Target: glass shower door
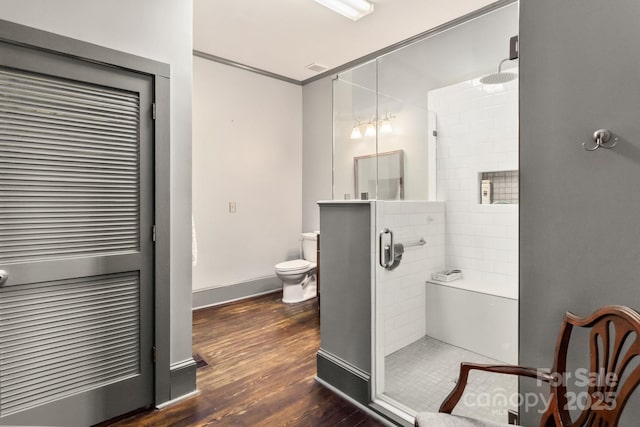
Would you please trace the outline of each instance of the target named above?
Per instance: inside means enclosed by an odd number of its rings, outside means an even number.
[[[425,281],[431,272],[444,266],[444,204],[436,201],[436,117],[427,109],[427,100],[416,81],[407,78],[406,62],[397,62],[394,54],[377,58],[378,106],[379,119],[378,136],[378,182],[379,194],[386,194],[376,202],[376,231],[388,229],[393,233],[393,243],[385,234],[378,249],[384,251],[389,246],[394,246],[395,264],[390,268],[376,265],[374,332],[374,402],[410,422],[417,407],[416,399],[424,400],[425,385],[414,370],[426,332],[426,294]],[[397,156],[401,157],[401,179],[397,183],[393,178],[396,165],[388,160]]]
[[[495,71],[497,65],[508,53],[509,39],[518,32],[518,4],[514,3],[481,15],[398,50],[377,58],[378,162],[378,192],[392,197],[379,197],[376,206],[376,233],[386,228],[393,232],[394,243],[403,254],[399,264],[393,270],[376,265],[375,291],[373,401],[411,422],[413,413],[423,411],[437,411],[444,398],[455,386],[461,361],[494,364],[517,363],[518,280],[517,275],[517,196],[514,189],[517,178],[517,80],[497,85],[482,84],[479,78]],[[509,410],[517,409],[517,380],[499,375],[473,374],[467,396],[456,408],[456,413],[506,424]],[[393,184],[385,180],[386,155],[401,151],[403,160],[402,198],[394,198]],[[492,179],[497,204],[480,204],[481,181]],[[463,279],[448,283],[432,280],[432,273],[451,269],[462,269]],[[378,250],[391,245],[386,233]],[[424,246],[414,244],[422,238],[427,242]]]

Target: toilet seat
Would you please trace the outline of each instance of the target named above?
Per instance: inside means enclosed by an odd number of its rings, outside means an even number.
[[[286,274],[297,273],[297,272],[306,271],[316,267],[316,264],[306,260],[302,259],[298,259],[296,260],[286,261],[278,264],[275,266],[275,270]]]

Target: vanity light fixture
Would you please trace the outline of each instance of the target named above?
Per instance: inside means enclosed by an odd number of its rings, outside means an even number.
[[[368,137],[372,137],[376,135],[376,122],[372,121],[369,121],[365,129],[365,136]]]
[[[377,121],[377,125],[379,128],[381,134],[389,134],[393,133],[393,128],[391,124],[391,119],[395,118],[396,116],[389,113],[386,113],[386,114],[382,119]]]
[[[366,0],[314,0],[318,3],[354,21],[355,21],[373,12],[374,10],[374,5]]]
[[[387,116],[383,121],[381,126],[380,127],[380,132],[383,134],[391,134],[393,131],[393,129],[390,122],[390,118]]]
[[[354,124],[350,135],[350,139],[362,139],[363,137],[361,127],[366,124],[364,132],[364,137],[374,137],[379,129],[381,134],[389,134],[393,133],[393,128],[391,124],[391,120],[397,116],[387,113],[383,118],[379,120],[375,120],[374,116],[370,121],[366,122],[362,122],[358,121]]]
[[[358,122],[353,128],[350,137],[350,139],[362,139],[362,135],[360,129],[360,125]]]

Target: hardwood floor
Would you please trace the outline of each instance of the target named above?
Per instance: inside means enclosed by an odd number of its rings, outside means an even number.
[[[197,369],[197,383],[199,394],[169,407],[138,414],[112,424],[116,426],[309,426],[371,427],[384,425],[314,381],[316,371],[316,352],[319,347],[319,321],[316,299],[293,305],[282,304],[280,292],[251,299],[196,311],[193,316],[193,352],[201,357],[208,365]]]

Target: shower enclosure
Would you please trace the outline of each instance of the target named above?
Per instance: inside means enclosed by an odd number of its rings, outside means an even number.
[[[459,362],[517,363],[518,233],[518,80],[503,74],[479,81],[497,70],[517,74],[517,63],[510,53],[510,39],[518,33],[518,3],[504,3],[488,12],[474,14],[423,39],[338,75],[333,82],[334,146],[333,198],[337,201],[369,200],[375,217],[370,231],[376,247],[375,271],[372,277],[372,401],[411,423],[415,411],[436,410],[457,379]],[[509,411],[517,408],[517,381],[509,379],[478,375],[468,392],[472,397],[462,401],[457,412],[506,423]],[[488,391],[503,397],[501,401],[485,401]],[[436,280],[433,274],[450,272]]]

